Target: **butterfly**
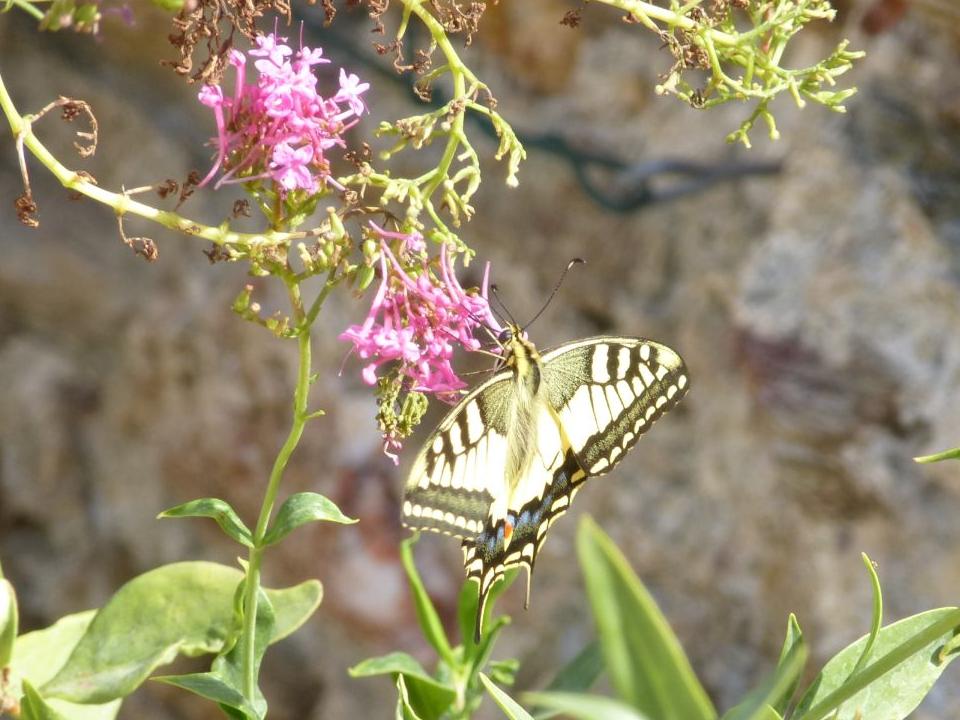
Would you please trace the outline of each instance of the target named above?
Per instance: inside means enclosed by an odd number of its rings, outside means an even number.
[[[520,566],[527,570],[526,608],[529,604],[530,583],[537,555],[553,522],[566,511],[585,479],[609,472],[660,416],[675,406],[690,386],[687,369],[679,354],[665,345],[643,338],[598,336],[568,343],[540,354],[518,326],[510,323],[500,337],[502,352],[499,370],[458,402],[430,435],[414,461],[405,486],[402,510],[403,524],[412,529],[446,533],[461,539],[467,578],[480,583],[474,638],[479,641],[485,607],[492,587],[507,569]]]

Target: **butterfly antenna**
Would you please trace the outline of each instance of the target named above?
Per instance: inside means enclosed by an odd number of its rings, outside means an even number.
[[[490,290],[496,300],[500,305],[508,320],[514,325],[519,326],[519,324],[509,311],[505,304],[499,296],[498,292],[498,288],[495,284],[490,286]],[[497,313],[499,319],[503,322],[503,316]]]
[[[546,310],[561,287],[567,274],[573,266],[580,264],[586,264],[586,261],[580,258],[573,258],[568,263],[548,298],[544,304],[534,317],[523,326],[524,331],[532,325],[542,314]]]

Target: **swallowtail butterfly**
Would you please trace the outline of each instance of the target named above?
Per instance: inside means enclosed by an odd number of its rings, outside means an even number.
[[[566,511],[585,479],[609,472],[659,417],[675,406],[690,386],[684,361],[673,349],[649,340],[629,337],[595,337],[565,344],[541,354],[515,324],[504,331],[502,369],[465,396],[444,418],[417,455],[405,486],[402,514],[406,527],[450,534],[461,539],[467,577],[479,581],[479,599],[475,635],[479,641],[484,610],[493,584],[511,567],[523,566],[527,572],[527,605],[534,563],[551,524]]]

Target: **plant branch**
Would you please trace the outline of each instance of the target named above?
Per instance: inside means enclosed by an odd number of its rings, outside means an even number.
[[[131,198],[129,194],[113,192],[100,187],[82,174],[69,169],[57,160],[32,131],[33,116],[19,114],[0,76],[0,106],[10,125],[13,134],[58,180],[65,188],[72,190],[110,207],[119,215],[134,214],[168,228],[224,246],[231,246],[244,250],[286,245],[292,240],[316,236],[321,231],[285,232],[271,230],[260,233],[244,233],[232,231],[224,225],[218,227],[201,224],[174,212],[161,210]]]
[[[303,307],[299,284],[294,280],[285,280],[287,286],[297,330],[299,357],[297,380],[294,398],[292,424],[287,437],[274,461],[253,535],[253,546],[250,550],[244,590],[243,636],[243,695],[252,703],[255,698],[257,684],[255,634],[262,559],[265,548],[263,543],[277,498],[281,481],[288,462],[299,443],[305,426],[309,418],[308,405],[311,369],[311,344],[310,325]]]

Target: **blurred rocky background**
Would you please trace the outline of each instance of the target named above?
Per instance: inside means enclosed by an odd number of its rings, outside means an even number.
[[[579,29],[560,26],[568,2],[502,2],[489,8],[468,58],[529,147],[519,189],[510,192],[492,160],[464,237],[488,260],[513,314],[526,319],[540,306],[569,258],[586,257],[532,333],[541,346],[605,331],[650,336],[680,349],[691,368],[694,390],[615,472],[579,495],[573,517],[588,511],[611,533],[660,602],[712,696],[724,709],[761,678],[776,659],[788,612],[796,612],[820,662],[869,628],[870,588],[858,554],[864,550],[878,563],[889,620],[958,601],[960,590],[960,475],[955,464],[919,467],[910,458],[960,444],[960,41],[957,6],[948,0],[865,0],[842,4],[836,24],[813,26],[795,41],[789,65],[812,63],[845,35],[868,54],[847,80],[860,88],[844,116],[781,99],[775,107],[783,138],[771,143],[758,127],[752,152],[723,143],[745,112],[737,106],[701,113],[653,91],[671,61],[655,38],[603,6],[586,6]],[[157,511],[198,496],[224,496],[248,518],[255,515],[270,462],[287,429],[295,349],[231,314],[230,302],[249,279],[238,266],[208,263],[201,245],[131,219],[126,232],[156,238],[161,258],[150,265],[121,245],[111,212],[88,201],[70,201],[42,167],[31,165],[42,226],[32,232],[17,223],[11,204],[22,188],[10,137],[0,147],[0,514],[0,558],[19,593],[25,629],[42,627],[62,614],[100,605],[125,580],[160,563],[201,558],[231,563],[237,551],[209,521],[156,521]],[[391,715],[393,690],[385,680],[350,680],[345,669],[365,657],[400,648],[428,660],[398,562],[398,499],[410,448],[397,469],[381,454],[371,393],[363,384],[337,333],[364,314],[369,301],[332,297],[316,333],[316,404],[329,414],[312,424],[288,471],[286,491],[311,489],[330,495],[359,525],[303,529],[267,557],[266,581],[276,587],[316,576],[325,583],[325,601],[311,623],[269,653],[264,681],[274,718],[371,718]],[[34,111],[61,93],[91,101],[100,122],[101,144],[93,161],[73,159],[69,129],[50,115],[36,130],[68,166],[89,169],[104,186],[133,188],[207,168],[212,119],[157,57],[170,57],[163,16],[138,9],[136,27],[108,20],[101,40],[39,33],[13,11],[0,18],[0,69],[21,112]],[[516,617],[497,653],[521,658],[520,688],[539,687],[592,636],[580,572],[571,558],[576,516],[558,523],[541,555],[529,613],[516,587],[500,604]],[[346,11],[324,32],[313,8],[307,37],[372,82],[373,116],[359,130],[370,136],[378,120],[419,112],[407,87],[370,50],[369,20]],[[450,621],[462,575],[458,546],[448,538],[430,537],[418,544],[419,567]],[[148,684],[125,704],[122,718],[208,718],[210,707],[165,686]],[[924,719],[956,717],[960,677],[951,669],[916,715]],[[199,193],[186,211],[214,224],[227,215],[234,196]],[[260,302],[281,304],[272,285],[254,280]],[[496,143],[474,124],[479,149],[492,156]],[[627,171],[589,159],[621,161]],[[430,160],[407,157],[405,170]]]

